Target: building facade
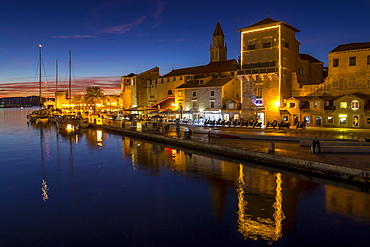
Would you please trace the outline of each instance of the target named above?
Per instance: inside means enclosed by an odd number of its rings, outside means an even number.
[[[282,21],[277,21],[271,18],[267,18],[245,28],[239,29],[241,36],[241,67],[238,73],[239,78],[242,84],[242,116],[246,119],[256,119],[264,123],[275,120],[279,121],[292,122],[292,117],[286,114],[286,100],[292,96],[293,84],[300,88],[300,85],[315,85],[322,83],[323,69],[323,63],[307,54],[299,54],[299,47],[300,43],[296,40],[295,34],[300,30]]]
[[[300,109],[300,116],[306,119],[309,126],[324,127],[361,128],[370,128],[370,100],[370,42],[363,42],[361,43],[353,43],[340,45],[329,52],[328,70],[328,74],[325,80],[321,83],[312,85],[312,84],[301,85],[297,83],[293,85],[293,98],[289,99],[286,109],[288,110],[291,100],[301,102],[295,106],[306,105],[306,109]]]
[[[124,108],[140,106],[170,107],[190,119],[204,118],[216,119],[231,119],[242,118],[246,120],[257,120],[265,124],[269,121],[283,121],[292,124],[305,121],[308,126],[341,127],[370,128],[370,42],[345,44],[340,45],[329,52],[328,68],[323,67],[324,63],[308,54],[300,54],[299,49],[300,44],[295,37],[300,30],[282,21],[277,21],[269,17],[239,30],[241,36],[240,59],[239,63],[235,60],[227,60],[227,49],[224,35],[220,23],[217,23],[213,33],[210,48],[210,64],[173,70],[166,75],[160,76],[158,67],[154,68],[138,75],[132,74],[122,77],[121,92]]]

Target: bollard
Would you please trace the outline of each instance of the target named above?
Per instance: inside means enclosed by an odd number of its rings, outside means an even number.
[[[273,146],[275,146],[274,143],[275,142],[269,142],[268,145],[268,153],[274,153],[275,149],[275,147]]]

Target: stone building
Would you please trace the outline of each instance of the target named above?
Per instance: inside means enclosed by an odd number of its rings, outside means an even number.
[[[224,37],[225,37],[221,27],[220,23],[217,23],[212,36],[212,41],[210,47],[210,63],[206,65],[177,69],[173,70],[165,75],[151,80],[147,80],[147,94],[149,98],[150,105],[156,105],[157,102],[162,102],[168,100],[173,100],[175,96],[175,88],[186,83],[190,80],[202,77],[212,76],[215,77],[229,76],[230,72],[234,72],[233,75],[236,75],[237,64],[235,60],[227,60],[227,49]],[[180,106],[176,100],[174,108],[178,109]]]
[[[240,102],[241,93],[239,80],[232,80],[237,77],[237,70],[239,65],[235,59],[227,60],[227,50],[223,32],[220,23],[217,23],[212,36],[212,40],[210,48],[210,63],[205,65],[178,69],[175,69],[163,76],[159,76],[159,68],[154,68],[138,75],[132,74],[121,77],[121,94],[124,104],[124,108],[128,108],[140,106],[144,106],[148,107],[152,106],[156,107],[166,106],[174,104],[173,109],[179,109],[186,106],[183,99],[178,97],[175,93],[176,88],[180,86],[196,80],[209,81],[213,79],[227,78],[227,81],[231,81],[236,88],[232,90],[227,90],[227,96],[222,96],[223,99],[229,99],[233,98]],[[232,97],[228,95],[229,92],[235,95]],[[222,102],[216,104],[217,109],[221,109],[218,104]],[[190,117],[199,117],[199,114]],[[181,89],[176,91],[181,94]],[[225,106],[225,101],[221,103]]]
[[[296,81],[296,85],[317,84],[322,82],[322,63],[309,55],[299,54],[299,47],[300,43],[296,40],[295,35],[300,30],[282,21],[277,21],[269,17],[260,21],[245,28],[239,29],[241,36],[241,67],[238,73],[239,78],[242,84],[242,117],[246,119],[257,119],[264,123],[268,121],[278,120],[279,121],[284,120],[290,122],[292,118],[281,118],[286,111],[284,102],[292,96],[292,86]]]
[[[132,107],[136,107],[140,106],[145,107],[149,107],[150,103],[149,99],[150,93],[148,93],[147,86],[148,82],[155,80],[159,77],[159,67],[155,67],[151,69],[137,75],[132,73],[126,76],[121,76],[121,95],[123,103],[123,108],[127,109]]]
[[[240,113],[240,94],[240,82],[237,77],[233,76],[216,77],[209,76],[205,77],[201,77],[196,79],[188,80],[187,82],[176,88],[176,101],[182,111],[181,117],[191,119],[203,119],[216,120],[223,119],[227,120],[232,119],[239,119]]]
[[[357,43],[343,44],[338,46],[329,52],[328,71],[328,75],[323,83],[315,84],[293,84],[293,88],[292,92],[293,98],[289,99],[286,105],[288,112],[294,110],[289,107],[292,101],[300,101],[295,106],[299,112],[300,117],[306,119],[309,126],[340,127],[370,128],[370,57],[370,42]],[[299,109],[303,105],[307,105],[306,109]]]

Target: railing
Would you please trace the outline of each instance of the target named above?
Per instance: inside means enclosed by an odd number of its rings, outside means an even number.
[[[246,69],[242,69],[237,71],[237,74],[239,75],[243,75],[260,74],[273,73],[278,72],[278,68],[276,67],[265,67],[267,68],[262,68]]]

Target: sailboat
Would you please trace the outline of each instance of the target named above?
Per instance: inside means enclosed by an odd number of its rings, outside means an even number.
[[[39,45],[39,63],[40,61],[39,70],[39,110],[35,111],[31,112],[33,113],[27,115],[28,122],[29,121],[34,123],[38,123],[40,122],[44,123],[48,122],[51,115],[51,112],[47,109],[42,109],[42,104],[43,106],[42,99],[42,45]]]
[[[68,132],[76,131],[80,127],[79,123],[81,119],[81,117],[74,114],[66,114],[62,116],[61,117],[57,123],[58,126],[60,130],[64,130]],[[71,73],[72,69],[71,50],[69,50],[69,88],[68,93],[69,101],[69,105],[71,105],[71,97],[72,99],[71,92]]]

